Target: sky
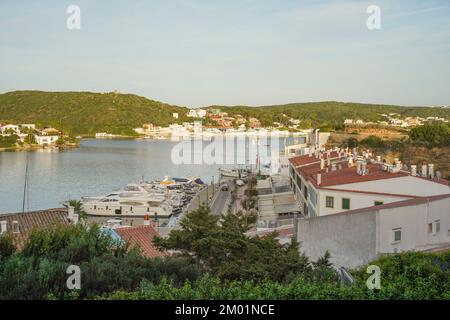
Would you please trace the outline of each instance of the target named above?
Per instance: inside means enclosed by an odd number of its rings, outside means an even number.
[[[395,0],[375,1],[353,0],[330,1],[284,0],[93,0],[87,1],[17,0],[0,0],[0,92],[19,90],[78,91],[135,93],[152,99],[189,107],[200,107],[214,104],[227,105],[265,105],[328,100],[407,105],[450,105],[450,0]],[[81,29],[69,30],[66,24],[69,15],[65,12],[70,4],[80,7]],[[377,5],[380,9],[380,30],[370,30],[365,23],[370,15],[366,12],[368,5]]]

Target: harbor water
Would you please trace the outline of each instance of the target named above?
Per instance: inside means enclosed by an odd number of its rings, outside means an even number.
[[[124,140],[92,139],[83,139],[78,148],[61,151],[54,149],[46,149],[30,152],[0,152],[0,213],[18,212],[22,211],[24,195],[25,169],[28,161],[28,186],[25,193],[25,210],[30,211],[50,208],[61,207],[63,202],[70,199],[79,199],[83,196],[93,196],[105,194],[121,188],[128,183],[149,180],[162,179],[166,176],[171,177],[199,177],[208,183],[218,179],[220,164],[174,164],[171,160],[172,149],[180,142],[167,140],[132,139]],[[303,138],[279,138],[278,145],[281,150],[285,144],[297,142]],[[254,138],[246,138],[247,148],[256,148]],[[212,141],[203,141],[204,147]],[[269,161],[261,157],[261,163]]]

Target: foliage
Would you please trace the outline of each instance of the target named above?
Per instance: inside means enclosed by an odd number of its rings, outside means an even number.
[[[13,254],[14,254],[16,250],[14,244],[14,239],[12,234],[10,233],[3,233],[5,234],[0,234],[0,258],[5,258],[9,257]]]
[[[125,135],[136,135],[132,128],[141,127],[143,123],[153,123],[157,125],[167,125],[175,121],[171,113],[178,112],[180,116],[179,122],[186,121],[185,116],[187,109],[170,105],[129,94],[78,92],[53,92],[31,91],[15,91],[0,95],[0,119],[16,123],[26,122],[35,124],[39,127],[51,126],[59,129],[65,133],[73,136],[80,135],[92,135],[98,132],[106,132]]]
[[[434,147],[450,146],[450,126],[446,124],[440,123],[427,123],[422,126],[414,127],[409,133],[410,139],[416,142],[420,142],[425,143],[427,146]]]
[[[128,248],[125,244],[118,243],[104,233],[96,226],[89,227],[80,224],[69,226],[56,226],[48,230],[36,230],[32,232],[22,252],[5,255],[0,257],[0,299],[40,299],[53,298],[57,299],[78,298],[91,298],[98,295],[110,293],[119,290],[135,290],[142,280],[157,282],[164,276],[176,285],[181,285],[185,280],[194,281],[202,274],[201,268],[194,263],[178,258],[148,259],[139,255],[137,250]],[[78,265],[81,270],[81,290],[76,292],[66,289],[67,267],[73,264]],[[3,249],[5,241],[1,237],[0,245]]]
[[[11,135],[0,135],[0,148],[10,148],[16,146],[17,140],[18,140],[18,136],[14,134],[9,134]]]
[[[32,133],[27,133],[29,134],[25,137],[24,142],[28,144],[37,144],[37,142],[34,134]]]
[[[362,140],[361,140],[359,144],[365,147],[367,147],[373,149],[382,149],[386,147],[386,145],[384,141],[379,137],[374,135],[371,135],[366,138]]]
[[[308,258],[299,254],[297,245],[280,245],[273,234],[262,238],[247,237],[244,233],[249,228],[244,216],[232,215],[221,217],[209,215],[207,208],[200,208],[183,221],[183,230],[171,233],[167,245],[175,242],[181,252],[190,253],[184,256],[150,259],[140,256],[137,251],[113,240],[96,226],[88,227],[81,224],[73,226],[56,226],[48,230],[33,231],[22,252],[13,252],[11,234],[0,235],[0,299],[232,299],[450,299],[450,252],[442,254],[409,252],[381,257],[369,264],[379,266],[381,270],[381,289],[372,291],[366,287],[366,266],[351,272],[356,281],[350,286],[342,286],[330,262],[330,255],[327,251],[322,258],[310,263]],[[73,264],[81,267],[81,290],[71,290],[66,289],[67,267]],[[199,223],[198,227],[192,224],[195,220]]]
[[[232,280],[239,279],[250,279],[257,280],[266,278],[276,281],[284,281],[294,273],[304,273],[309,275],[312,270],[308,258],[300,254],[296,243],[281,245],[276,238],[276,234],[272,234],[262,237],[252,237],[245,235],[250,227],[250,223],[246,216],[241,213],[235,214],[228,214],[220,217],[211,215],[207,207],[202,207],[197,210],[187,214],[180,223],[181,229],[171,231],[167,239],[157,238],[153,242],[161,248],[179,251],[182,255],[192,257],[208,271],[222,279]]]
[[[15,122],[22,122],[35,123],[41,127],[50,126],[60,129],[66,134],[75,136],[81,134],[92,135],[98,132],[106,132],[125,135],[135,135],[133,128],[140,127],[145,123],[151,123],[161,126],[166,126],[174,122],[179,123],[192,120],[186,116],[188,108],[171,105],[130,94],[108,93],[75,92],[16,91],[0,94],[0,119]],[[263,126],[272,126],[275,121],[289,126],[289,118],[301,119],[300,128],[321,127],[323,132],[333,128],[342,128],[343,121],[347,118],[357,118],[372,121],[382,120],[381,113],[399,113],[402,117],[413,116],[434,116],[450,118],[450,110],[446,108],[416,107],[407,107],[388,105],[378,105],[325,101],[312,103],[296,103],[284,105],[263,106],[259,107],[239,106],[228,107],[220,106],[212,106],[212,108],[223,108],[231,117],[240,114],[246,118],[251,117],[258,118]],[[215,125],[210,119],[202,119],[205,125]],[[179,119],[173,119],[172,113],[179,113]]]

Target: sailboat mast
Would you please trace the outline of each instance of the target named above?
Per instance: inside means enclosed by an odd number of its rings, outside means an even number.
[[[22,212],[25,212],[25,205],[27,192],[28,182],[28,167],[29,163],[28,158],[28,154],[27,152],[26,162],[25,175],[24,184],[23,195]]]

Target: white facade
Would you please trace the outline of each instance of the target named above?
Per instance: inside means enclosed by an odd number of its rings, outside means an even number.
[[[331,261],[334,265],[352,268],[358,267],[382,255],[408,251],[428,251],[450,248],[450,195],[418,198],[395,203],[312,218],[299,219],[298,239],[301,244],[300,250],[313,260],[319,258],[328,250],[331,255]]]
[[[31,129],[31,130],[35,130],[36,128],[35,124],[21,124],[20,126],[24,128]]]
[[[59,137],[60,136],[43,136],[35,135],[35,138],[38,145],[51,145],[55,144]]]
[[[333,189],[352,190],[371,192],[408,195],[413,196],[429,196],[450,193],[450,189],[448,185],[446,185],[417,177],[408,176],[389,179],[385,179],[356,183],[336,185],[332,187]]]
[[[20,131],[19,126],[10,124],[8,125],[0,126],[0,132],[3,134],[5,134],[5,131],[9,130],[8,129],[13,131],[14,133],[19,134],[20,134]]]
[[[189,117],[202,118],[206,116],[207,111],[203,109],[190,109],[187,115]]]

